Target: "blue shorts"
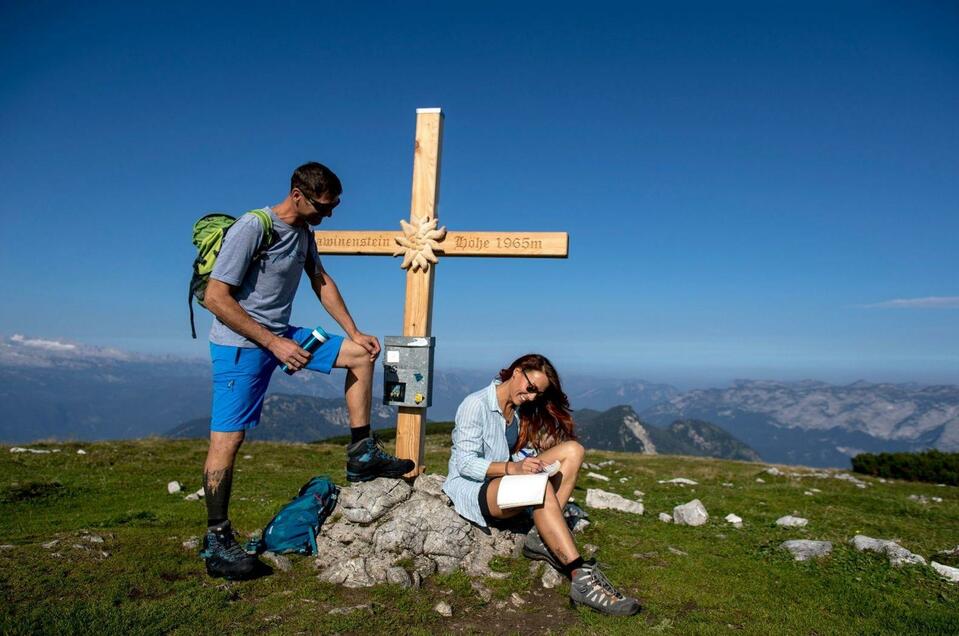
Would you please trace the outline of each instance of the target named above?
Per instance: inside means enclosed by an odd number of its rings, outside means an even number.
[[[259,421],[265,395],[271,376],[280,363],[269,351],[259,347],[236,347],[210,343],[213,375],[213,392],[211,422],[211,431],[222,432],[244,431],[255,427]],[[313,353],[305,369],[330,374],[343,342],[343,336],[333,335]],[[311,328],[299,328],[290,326],[284,336],[298,342],[305,340],[311,332]]]

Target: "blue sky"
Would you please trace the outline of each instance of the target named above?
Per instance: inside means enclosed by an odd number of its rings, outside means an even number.
[[[239,212],[283,199],[293,167],[310,159],[329,164],[345,183],[343,203],[322,229],[391,229],[408,216],[415,108],[440,106],[446,115],[440,206],[440,223],[457,230],[565,230],[571,234],[568,260],[447,259],[437,269],[434,328],[441,365],[493,369],[532,349],[548,354],[565,372],[594,372],[694,384],[744,377],[959,382],[959,10],[955,3],[556,3],[228,3],[5,3],[0,11],[0,299],[0,334],[20,333],[157,352],[205,356],[205,342],[190,340],[186,302],[192,222],[208,210]],[[341,288],[360,328],[379,336],[401,333],[403,280],[398,258],[328,257],[323,260]],[[294,311],[295,323],[333,325],[304,284]],[[199,330],[208,330],[209,317],[201,310]]]

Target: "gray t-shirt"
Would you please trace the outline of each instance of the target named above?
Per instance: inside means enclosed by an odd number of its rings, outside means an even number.
[[[294,227],[279,219],[270,207],[263,207],[273,220],[274,241],[263,255],[254,261],[254,256],[259,253],[263,233],[262,224],[253,214],[246,214],[240,217],[227,233],[210,277],[235,287],[233,295],[243,309],[257,322],[275,334],[282,335],[288,326],[294,297],[306,262],[307,250],[311,251],[316,273],[323,269],[308,226]],[[257,344],[236,333],[214,317],[210,333],[210,342],[221,345],[256,348]]]

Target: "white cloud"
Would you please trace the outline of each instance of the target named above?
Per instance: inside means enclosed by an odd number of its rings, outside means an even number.
[[[23,346],[33,347],[55,351],[70,351],[78,349],[75,344],[65,343],[53,340],[35,339],[29,339],[20,334],[14,334],[9,340]]]
[[[959,308],[959,296],[935,296],[928,297],[905,299],[895,299],[872,304],[862,305],[860,307],[869,308],[915,309]]]

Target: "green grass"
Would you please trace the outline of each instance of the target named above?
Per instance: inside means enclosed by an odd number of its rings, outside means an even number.
[[[197,554],[181,547],[184,540],[203,532],[205,504],[182,498],[199,487],[205,442],[150,439],[136,442],[49,445],[63,450],[52,455],[12,454],[0,446],[0,544],[14,546],[0,549],[0,633],[88,634],[327,633],[505,633],[846,634],[959,633],[959,588],[924,567],[891,568],[882,556],[854,551],[847,541],[857,533],[900,540],[905,547],[925,557],[959,544],[959,488],[902,482],[881,483],[868,477],[868,490],[835,479],[794,479],[761,474],[767,483],[755,483],[763,465],[697,458],[588,452],[587,461],[617,460],[602,471],[612,482],[582,479],[574,496],[584,504],[586,487],[598,487],[631,497],[634,489],[645,491],[645,516],[589,509],[593,523],[576,541],[594,544],[612,580],[640,598],[645,609],[637,618],[615,619],[567,607],[567,586],[543,591],[525,559],[497,559],[492,566],[507,577],[483,580],[493,597],[484,603],[464,573],[431,577],[419,591],[386,586],[353,591],[318,581],[311,558],[291,556],[294,569],[250,582],[229,583],[207,578]],[[240,449],[230,517],[245,532],[257,530],[314,474],[328,474],[338,483],[345,483],[343,445],[330,444],[280,444],[251,442]],[[706,525],[693,528],[660,523],[655,515],[694,498],[702,500],[712,516]],[[796,562],[777,546],[791,537],[834,541],[833,555],[815,562]],[[427,438],[427,468],[443,474],[448,458],[448,433],[435,433]],[[794,513],[811,520],[806,529],[775,528],[776,517]],[[656,483],[679,475],[699,481],[699,486],[685,487]],[[925,506],[907,499],[911,493],[942,497],[944,502]],[[721,519],[731,511],[742,516],[746,525],[737,531]],[[453,606],[453,618],[444,618],[431,609],[439,599]],[[167,495],[166,484],[175,479],[185,484],[182,494]],[[514,591],[527,601],[518,608],[508,602]],[[352,613],[328,614],[331,609],[362,605]],[[102,545],[83,538],[90,533],[104,537]],[[811,487],[823,490],[812,497],[802,494]]]

